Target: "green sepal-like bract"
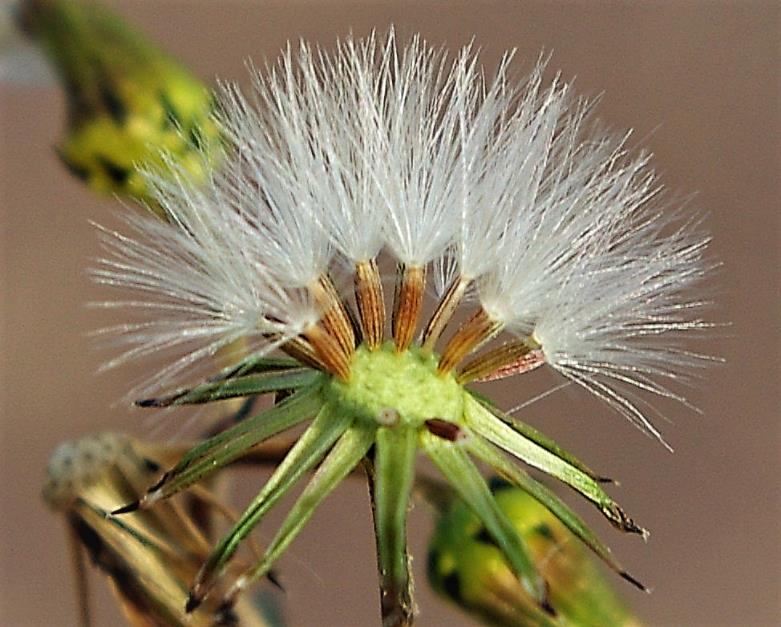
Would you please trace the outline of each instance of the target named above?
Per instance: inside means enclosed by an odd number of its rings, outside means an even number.
[[[567,506],[550,490],[544,485],[533,478],[491,445],[478,439],[474,439],[467,444],[469,450],[478,458],[490,466],[499,474],[513,485],[521,489],[543,506],[564,525],[567,529],[587,546],[614,571],[641,589],[645,589],[639,582],[628,574],[613,557],[609,548],[596,536],[579,516]]]
[[[208,381],[193,388],[179,391],[160,398],[146,399],[136,402],[140,406],[164,407],[206,403],[233,398],[267,394],[281,391],[294,390],[314,384],[322,375],[315,371],[298,367],[282,370],[273,370],[229,378],[224,380]]]
[[[525,438],[530,440],[595,480],[601,483],[609,483],[613,481],[595,472],[579,459],[561,447],[555,442],[531,426],[501,410],[497,407],[486,397],[470,389],[471,396],[479,402],[482,406]]]
[[[226,430],[193,447],[179,462],[173,469],[166,473],[160,482],[150,490],[140,503],[144,505],[173,495],[237,459],[257,444],[310,418],[319,411],[321,404],[320,389],[316,386],[301,390],[281,403]]]
[[[646,535],[645,530],[635,524],[603,489],[596,480],[549,448],[541,446],[509,426],[469,395],[465,403],[465,420],[468,426],[488,441],[505,450],[531,466],[565,483],[593,502],[608,520],[615,526],[625,531]]]
[[[473,459],[484,463],[529,494],[617,573],[643,588],[621,568],[604,545],[582,520],[545,486],[531,478],[509,455],[571,486],[596,505],[614,525],[625,531],[642,532],[604,490],[596,473],[533,428],[512,419],[449,376],[437,373],[437,357],[424,355],[414,348],[399,355],[391,343],[371,352],[359,347],[352,361],[350,378],[343,381],[286,359],[251,357],[198,386],[155,399],[147,404],[172,405],[209,402],[225,398],[288,391],[292,394],[272,407],[191,448],[139,504],[143,507],[174,494],[248,453],[256,444],[312,419],[241,517],[218,543],[199,572],[190,593],[188,608],[195,609],[220,581],[239,548],[270,511],[301,479],[320,464],[260,560],[235,581],[225,603],[269,570],[338,482],[363,462],[369,471],[380,577],[383,620],[388,625],[411,625],[415,613],[406,536],[407,515],[415,481],[415,457],[420,448],[440,470],[452,490],[478,518],[491,542],[498,547],[532,604],[540,625],[548,624],[556,610],[548,597],[546,583],[516,527],[499,506]]]
[[[285,550],[295,538],[314,513],[318,506],[355,467],[363,458],[373,443],[376,429],[369,425],[359,424],[350,427],[339,439],[318,468],[293,506],[266,550],[258,564],[241,576],[234,586],[234,594],[239,592],[249,584],[268,573],[276,560]]]
[[[545,603],[545,586],[538,574],[524,546],[509,520],[497,506],[485,480],[467,454],[458,444],[445,441],[431,434],[425,433],[420,436],[424,450],[460,496],[481,520],[504,554],[529,594],[540,604]]]
[[[344,432],[350,424],[350,417],[345,415],[335,415],[324,406],[310,425],[277,467],[258,495],[246,509],[239,520],[233,527],[219,542],[202,568],[193,586],[193,597],[199,598],[205,596],[216,579],[244,540],[261,521],[265,515],[287,492],[298,480],[323,458],[334,443]]]

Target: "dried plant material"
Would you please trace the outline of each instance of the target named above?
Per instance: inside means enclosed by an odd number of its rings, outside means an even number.
[[[185,610],[188,589],[211,546],[206,529],[216,506],[221,516],[231,512],[207,491],[201,488],[181,501],[170,500],[151,510],[137,511],[117,519],[109,513],[143,492],[164,467],[171,465],[186,449],[146,443],[121,434],[105,433],[60,445],[51,458],[43,494],[47,503],[64,516],[71,540],[81,612],[81,625],[91,625],[85,556],[106,576],[127,620],[135,627],[241,625],[262,627],[269,624],[247,599],[233,608],[221,608],[217,602],[204,604],[197,612],[188,615]]]

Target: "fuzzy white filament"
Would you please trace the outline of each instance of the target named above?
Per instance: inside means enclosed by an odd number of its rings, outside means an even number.
[[[557,140],[548,145],[549,169],[531,204],[510,222],[499,252],[503,258],[480,283],[481,303],[491,315],[522,336],[530,335],[540,344],[547,364],[606,401],[642,430],[662,438],[632,398],[638,389],[684,401],[657,380],[677,380],[704,358],[675,346],[681,337],[659,338],[710,326],[691,315],[704,304],[687,296],[706,271],[702,257],[708,241],[689,222],[676,227],[674,216],[666,215],[654,202],[659,190],[645,154],[629,159],[623,142],[604,137],[580,144],[580,116],[566,118]]]
[[[254,231],[254,236],[263,243],[256,247],[280,283],[293,287],[307,287],[327,270],[332,255],[329,237],[321,226],[329,198],[321,193],[320,180],[327,175],[322,157],[324,143],[318,131],[317,93],[313,94],[305,88],[316,79],[305,72],[303,85],[292,59],[292,53],[289,48],[275,67],[266,67],[266,74],[254,73],[254,107],[247,101],[237,87],[225,86],[222,91],[223,108],[219,118],[221,134],[228,147],[230,156],[219,172],[217,188],[222,201],[232,208]],[[303,47],[300,60],[306,70],[309,64],[308,49]]]
[[[103,334],[116,335],[119,343],[127,347],[124,353],[107,364],[107,368],[161,351],[179,355],[135,392],[148,391],[172,384],[189,368],[237,339],[246,338],[253,349],[260,352],[272,350],[281,338],[293,338],[319,317],[317,310],[305,292],[281,284],[268,261],[267,241],[257,236],[257,227],[225,202],[220,180],[212,177],[207,184],[196,185],[182,169],[170,162],[168,175],[148,173],[147,179],[171,219],[167,224],[152,216],[128,214],[124,218],[134,235],[130,236],[100,228],[101,243],[107,255],[91,273],[98,283],[133,291],[136,298],[99,303],[105,307],[119,307],[139,311],[143,320],[104,329]],[[269,335],[278,338],[275,343],[267,341]]]
[[[327,207],[322,216],[323,227],[340,253],[354,264],[374,259],[383,247],[383,200],[375,178],[375,167],[385,157],[382,112],[380,108],[387,87],[386,74],[381,68],[387,63],[387,48],[379,49],[373,33],[365,42],[356,42],[351,38],[339,43],[337,50],[332,56],[318,50],[318,69],[311,63],[305,65],[307,93],[312,96],[311,104],[316,113],[316,131],[322,147],[320,176],[314,177],[313,184],[317,186],[323,206]],[[313,60],[307,48],[302,46],[302,56],[309,61]],[[334,125],[334,115],[342,122]]]
[[[631,156],[623,140],[586,128],[590,105],[571,101],[569,86],[557,79],[543,86],[543,61],[518,85],[508,80],[509,54],[493,78],[486,78],[470,45],[452,60],[416,37],[400,47],[392,31],[385,41],[346,39],[331,53],[301,43],[295,55],[289,46],[277,64],[255,72],[252,98],[232,86],[224,87],[218,122],[226,148],[221,166],[199,188],[182,175],[148,175],[158,200],[171,219],[129,218],[134,238],[104,231],[102,236],[109,256],[94,273],[100,282],[140,292],[139,299],[114,304],[142,309],[150,320],[118,327],[130,348],[118,361],[190,343],[198,344],[161,372],[162,382],[236,338],[251,336],[264,351],[298,334],[318,316],[305,291],[333,267],[335,252],[354,264],[374,259],[384,248],[402,265],[439,267],[441,284],[457,278],[471,284],[486,314],[509,331],[539,343],[547,364],[603,399],[642,428],[658,435],[626,388],[680,398],[659,382],[678,379],[701,359],[680,346],[680,333],[707,326],[696,315],[700,303],[687,294],[706,271],[702,256],[708,239],[697,234],[697,223],[668,217],[656,200],[659,191],[647,155]]]
[[[559,119],[566,108],[566,87],[555,82],[546,90],[542,89],[542,74],[545,64],[541,62],[522,84],[508,85],[507,72],[512,55],[505,56],[495,77],[488,87],[484,86],[485,79],[474,67],[474,59],[467,49],[459,59],[457,88],[455,102],[458,118],[459,159],[455,165],[458,212],[458,227],[454,238],[452,270],[468,281],[482,276],[496,265],[498,247],[503,243],[513,245],[508,227],[519,219],[525,220],[534,212],[538,189],[545,173],[553,134],[558,128]]]
[[[388,42],[387,61],[382,68],[387,74],[384,102],[379,106],[383,112],[382,134],[384,158],[376,164],[376,179],[384,203],[386,244],[400,262],[413,266],[424,266],[442,252],[451,240],[455,223],[455,168],[458,152],[457,130],[458,114],[452,94],[460,66],[449,63],[444,51],[433,49],[416,37],[399,53],[392,35]]]

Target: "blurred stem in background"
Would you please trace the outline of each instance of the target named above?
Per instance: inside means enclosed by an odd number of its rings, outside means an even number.
[[[556,615],[543,612],[529,596],[479,519],[456,495],[448,494],[445,486],[421,483],[422,492],[439,511],[440,516],[429,544],[428,579],[435,591],[459,607],[491,625],[511,627],[639,627],[641,623],[618,596],[584,546],[550,511],[525,492],[499,479],[492,479],[491,486],[499,507],[513,523],[528,549],[536,567],[548,585],[548,600]]]
[[[22,29],[37,42],[54,68],[66,91],[68,111],[68,127],[66,135],[57,148],[58,155],[71,172],[95,190],[139,200],[163,217],[161,209],[149,198],[146,184],[137,169],[138,165],[157,170],[165,170],[164,155],[196,180],[203,177],[209,164],[198,151],[216,158],[218,144],[216,127],[211,118],[214,103],[210,90],[183,66],[117,16],[95,3],[70,0],[23,0],[18,7],[18,20]]]

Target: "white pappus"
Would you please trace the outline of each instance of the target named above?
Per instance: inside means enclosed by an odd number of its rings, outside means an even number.
[[[325,318],[333,302],[315,288],[341,258],[356,267],[386,252],[401,265],[437,270],[442,319],[429,325],[420,342],[432,349],[455,308],[469,291],[489,323],[461,343],[449,341],[439,353],[456,365],[504,330],[538,350],[545,363],[603,399],[646,431],[659,435],[633,398],[634,390],[681,398],[665,386],[705,359],[683,347],[689,332],[710,326],[698,314],[702,304],[690,291],[713,265],[703,260],[708,239],[697,220],[666,209],[647,154],[632,155],[623,137],[616,139],[589,122],[592,105],[571,98],[571,87],[558,78],[545,88],[542,61],[517,84],[508,77],[512,55],[507,55],[493,76],[486,75],[471,44],[452,59],[418,38],[401,45],[392,30],[384,41],[347,38],[331,52],[301,43],[295,52],[289,47],[275,64],[253,72],[253,94],[246,98],[236,86],[222,86],[217,120],[225,145],[221,164],[198,189],[171,163],[171,171],[146,174],[170,220],[128,216],[134,237],[103,231],[101,236],[108,255],[93,274],[100,283],[137,292],[137,298],[107,304],[142,310],[148,320],[117,327],[129,349],[111,364],[177,346],[187,349],[155,379],[155,385],[169,385],[192,365],[240,337],[254,337],[253,350],[269,352],[302,337],[298,351],[314,347],[313,365],[332,371],[311,333]],[[350,296],[335,294],[347,308]]]

